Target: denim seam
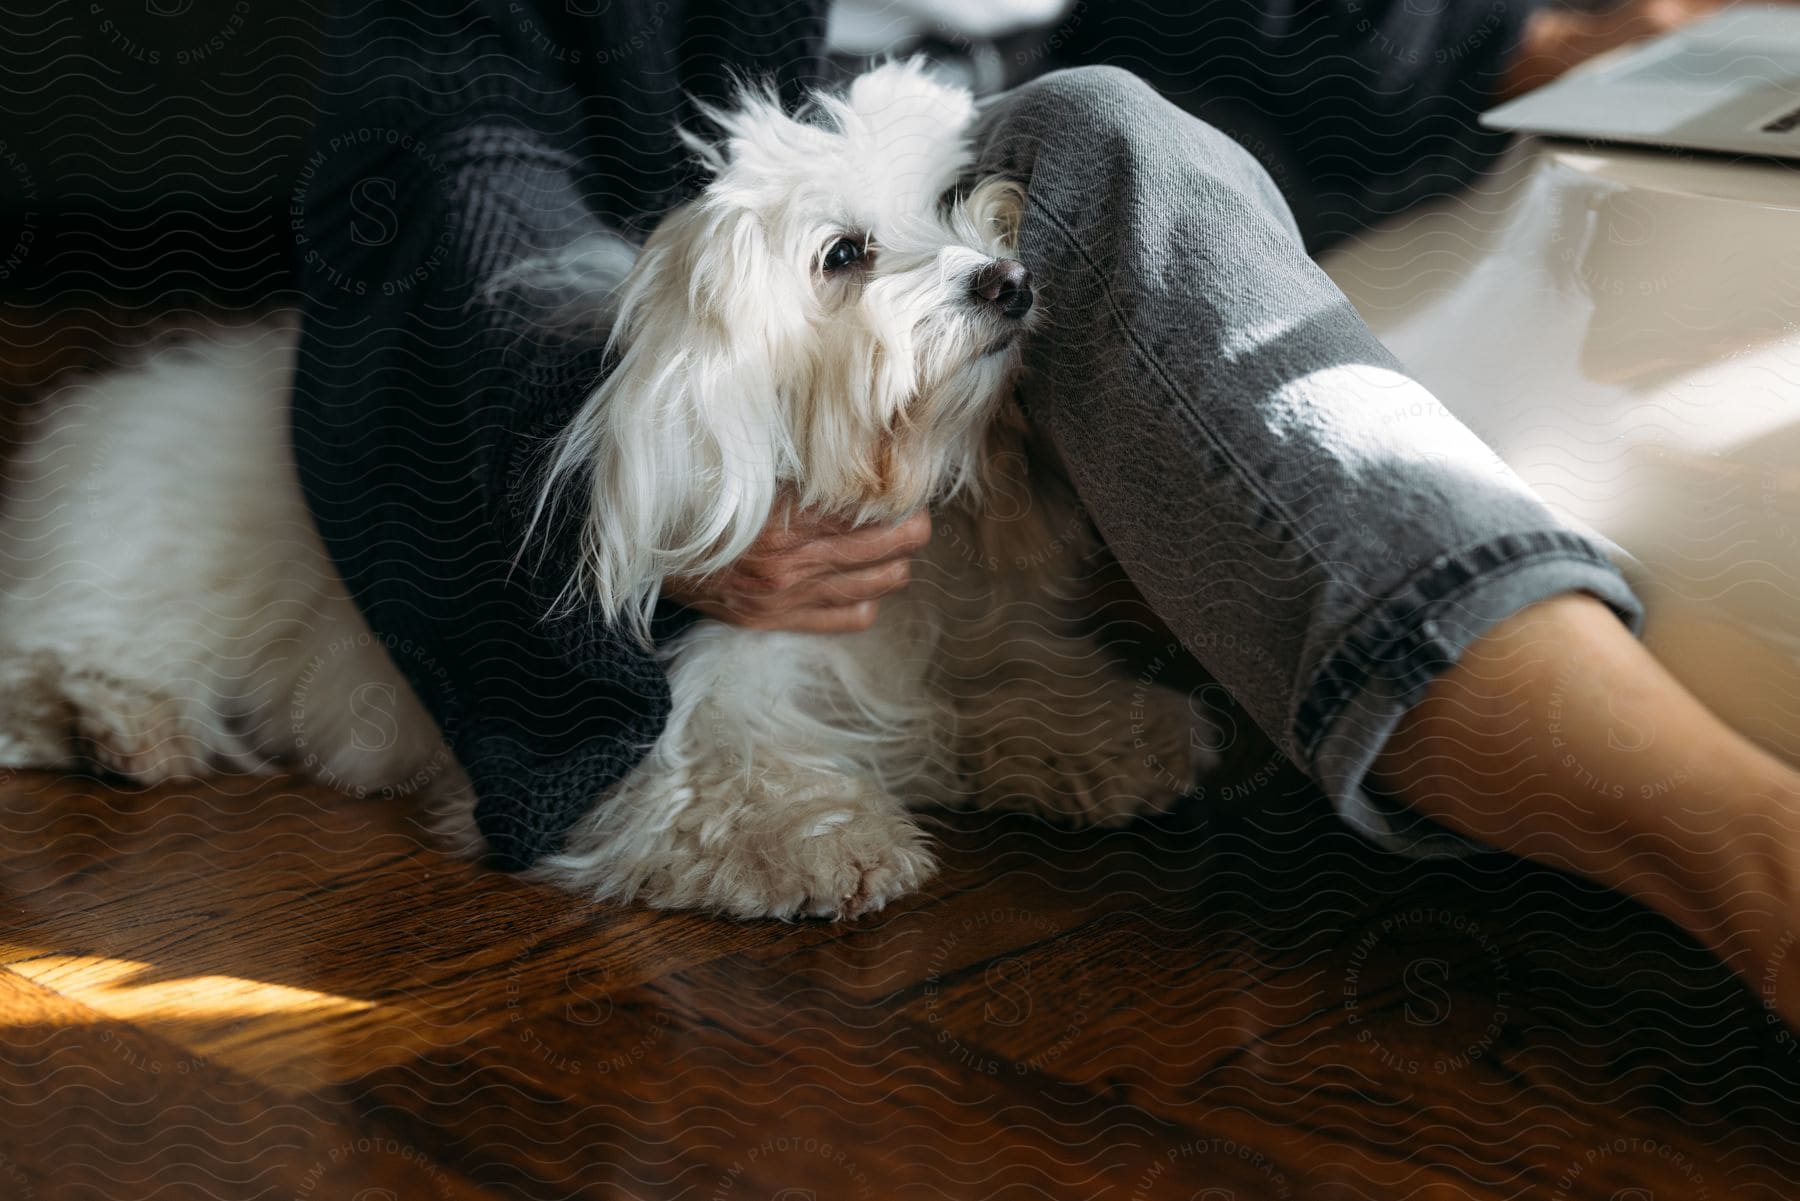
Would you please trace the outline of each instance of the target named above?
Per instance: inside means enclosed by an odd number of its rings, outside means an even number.
[[[1294,737],[1310,763],[1329,729],[1374,674],[1377,660],[1396,658],[1382,653],[1409,643],[1403,660],[1414,665],[1427,652],[1446,665],[1452,660],[1431,629],[1431,616],[1476,588],[1540,562],[1563,558],[1616,573],[1611,561],[1582,536],[1562,529],[1503,534],[1435,559],[1382,602],[1365,613],[1315,673],[1294,718]],[[1425,611],[1412,620],[1405,615]]]
[[[1198,407],[1173,378],[1157,356],[1139,341],[1119,306],[1100,268],[1076,236],[1052,210],[1028,194],[1028,205],[1061,235],[1093,273],[1119,333],[1179,404],[1180,411],[1193,429],[1203,437],[1220,462],[1229,468],[1241,485],[1259,499],[1259,512],[1278,523],[1280,534],[1306,552],[1317,552],[1319,548],[1305,535],[1276,498],[1264,491],[1256,475],[1245,467],[1199,417]]]

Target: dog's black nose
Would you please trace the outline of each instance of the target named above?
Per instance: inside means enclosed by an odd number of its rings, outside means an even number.
[[[1018,260],[1002,259],[989,264],[974,275],[971,285],[972,292],[980,300],[991,305],[1007,318],[1016,320],[1024,317],[1034,305],[1030,272]]]

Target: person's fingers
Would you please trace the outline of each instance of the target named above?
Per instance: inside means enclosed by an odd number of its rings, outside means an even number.
[[[924,550],[929,543],[933,532],[933,524],[931,512],[922,509],[914,513],[895,527],[895,533],[908,554],[916,554]]]
[[[873,626],[880,609],[875,601],[866,601],[854,605],[788,609],[776,613],[736,614],[731,616],[714,615],[744,628],[814,633],[841,633],[865,630]]]
[[[721,587],[720,594],[734,598],[747,607],[768,610],[846,605],[880,597],[901,589],[911,580],[912,556],[903,556],[855,567],[841,566],[824,569],[779,569],[761,572],[747,569],[734,573]]]
[[[918,511],[899,523],[889,526],[865,526],[819,539],[804,549],[808,556],[832,568],[857,567],[915,555],[927,545],[932,530],[929,512]]]
[[[810,510],[784,509],[771,516],[753,544],[750,553],[760,555],[775,555],[845,531],[848,527],[840,520],[818,514]]]
[[[861,527],[848,532],[821,536],[776,548],[776,543],[760,543],[731,568],[731,577],[747,591],[762,594],[784,594],[815,580],[899,560],[909,560],[930,541],[931,525],[929,514],[922,511],[893,526]]]
[[[847,607],[874,600],[903,588],[911,579],[911,562],[902,559],[848,572],[838,572],[800,582],[788,588],[776,589],[762,582],[750,579],[732,581],[716,589],[710,599],[739,615],[742,620],[780,620],[783,614],[804,610]]]
[[[804,610],[792,615],[783,628],[821,633],[846,633],[867,630],[875,624],[879,610],[876,602],[867,601],[856,604]]]
[[[665,594],[716,619],[751,628],[835,632],[865,629],[875,621],[878,599],[905,587],[911,578],[912,559],[930,540],[932,519],[924,510],[890,526],[849,526],[846,519],[801,511],[771,522],[750,553],[722,574],[701,580],[673,579],[665,584]]]
[[[751,601],[779,606],[791,606],[795,597],[823,576],[838,569],[821,564],[801,552],[791,552],[783,556],[747,557],[734,565],[721,581],[719,591]]]
[[[910,559],[901,558],[854,570],[837,572],[816,578],[795,592],[791,599],[794,607],[839,607],[877,599],[902,589],[911,580],[912,566]]]

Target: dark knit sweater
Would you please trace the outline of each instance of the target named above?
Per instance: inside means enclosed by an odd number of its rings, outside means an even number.
[[[693,115],[688,98],[724,99],[734,73],[774,76],[790,95],[823,74],[823,0],[347,0],[327,43],[315,144],[294,203],[293,223],[306,299],[294,404],[294,448],[308,500],[327,545],[371,626],[443,728],[478,793],[477,820],[500,864],[518,868],[555,849],[573,821],[642,756],[666,721],[670,695],[654,653],[581,613],[550,615],[575,563],[572,522],[539,529],[525,550],[537,455],[606,370],[597,342],[546,320],[532,291],[490,286],[508,266],[610,229],[635,240],[692,181],[673,127]],[[1227,90],[1234,104],[1291,129],[1302,178],[1339,179],[1329,211],[1355,210],[1391,164],[1431,157],[1446,184],[1474,169],[1482,150],[1471,130],[1470,78],[1486,74],[1515,35],[1518,13],[1484,0],[1421,19],[1399,3],[1212,1],[1198,7],[1230,32],[1243,68]],[[1136,37],[1107,4],[1080,7],[1094,15],[1051,36],[1073,62],[1113,58],[1163,75],[1181,69],[1178,45],[1144,38],[1157,6],[1130,4]],[[1456,40],[1495,11],[1509,24],[1462,58],[1393,61],[1395,38],[1415,47]],[[1398,87],[1416,118],[1393,137],[1381,123]],[[1334,111],[1359,93],[1383,98],[1360,123]],[[1217,45],[1201,18],[1182,18],[1181,40]],[[1293,82],[1306,61],[1326,64],[1321,86]]]
[[[638,231],[684,187],[684,157],[671,134],[691,95],[718,100],[728,95],[730,69],[779,75],[792,90],[821,58],[823,6],[760,0],[534,3],[502,0],[348,0],[329,31],[315,144],[297,195],[295,221],[306,301],[294,407],[295,451],[309,503],[332,554],[369,622],[446,732],[479,797],[477,819],[500,864],[519,867],[542,855],[655,738],[669,710],[668,686],[650,651],[580,615],[545,618],[574,561],[569,529],[553,530],[520,558],[532,497],[528,479],[535,452],[570,416],[604,369],[597,346],[549,329],[525,299],[488,288],[515,261],[610,227]]]

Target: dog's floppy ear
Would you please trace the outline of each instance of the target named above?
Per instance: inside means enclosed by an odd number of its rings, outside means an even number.
[[[581,593],[593,597],[610,623],[621,623],[648,639],[649,621],[665,577],[718,571],[745,553],[766,524],[782,469],[794,456],[780,411],[768,310],[744,300],[764,294],[754,275],[766,258],[752,214],[718,213],[699,200],[664,218],[627,281],[613,340],[617,364],[584,405],[555,448],[537,510],[542,516],[570,486],[584,501]]]
[[[913,133],[922,141],[941,142],[961,136],[972,122],[976,111],[969,90],[941,82],[930,75],[924,59],[915,59],[884,64],[854,79],[848,90],[846,105],[871,131],[892,132],[899,138]]]

